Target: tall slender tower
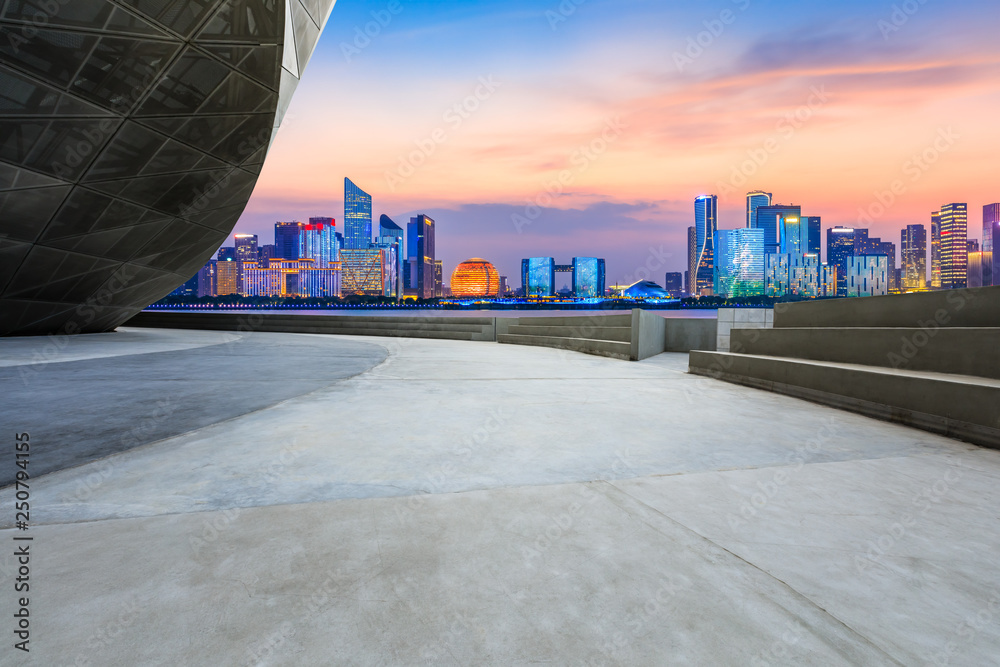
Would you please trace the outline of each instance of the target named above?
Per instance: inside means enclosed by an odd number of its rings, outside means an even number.
[[[428,216],[422,214],[411,218],[407,228],[407,248],[408,264],[406,274],[406,287],[419,298],[430,299],[436,296],[435,271],[435,221]]]
[[[982,248],[982,252],[993,252],[995,245],[995,241],[994,237],[1000,235],[1000,203],[994,203],[983,206],[983,225]]]
[[[344,178],[344,200],[345,212],[344,216],[345,234],[345,249],[368,249],[372,239],[372,198],[369,194],[362,190],[348,178]]]
[[[714,239],[717,228],[718,199],[716,195],[698,196],[695,201],[695,220],[697,251],[697,258],[695,274],[693,281],[696,295],[712,295],[714,291]]]
[[[931,274],[930,285],[931,289],[941,289],[942,285],[941,278],[941,213],[938,211],[931,214]]]
[[[941,268],[941,285],[943,289],[960,289],[967,287],[968,248],[967,244],[968,234],[968,207],[966,203],[952,203],[942,206],[940,213],[940,246]]]
[[[984,254],[984,261],[990,262],[991,285],[1000,286],[1000,203],[995,203],[984,206],[983,218],[983,253],[989,253],[988,257]]]
[[[906,290],[922,290],[926,288],[927,280],[927,233],[924,225],[916,224],[905,227],[901,233],[901,247],[903,278],[903,283],[902,287]]]
[[[697,228],[693,226],[688,228],[688,243],[687,247],[688,253],[687,270],[685,273],[685,293],[690,296],[696,293],[694,284],[696,275],[697,259],[698,255],[697,240]]]
[[[754,191],[748,192],[746,196],[746,228],[756,228],[756,210],[761,206],[771,206],[774,194],[758,190]]]

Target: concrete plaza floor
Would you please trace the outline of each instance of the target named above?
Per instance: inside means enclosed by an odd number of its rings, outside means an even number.
[[[31,481],[31,655],[0,647],[0,664],[87,665],[983,665],[1000,663],[1000,453],[806,402],[687,374],[687,355],[666,354],[635,364],[557,350],[486,343],[249,333],[132,330],[77,338],[39,362],[45,339],[0,340],[7,431],[29,431],[48,468]],[[0,616],[11,622],[15,608],[13,547],[0,550]],[[14,490],[0,489],[0,538],[13,545]],[[106,444],[78,452],[78,441],[93,442],[92,428]],[[44,394],[59,390],[64,409],[54,411]],[[167,393],[177,409],[150,415]],[[45,433],[59,433],[60,450],[42,440]],[[113,437],[144,422],[136,438]],[[13,446],[1,467],[14,470]]]

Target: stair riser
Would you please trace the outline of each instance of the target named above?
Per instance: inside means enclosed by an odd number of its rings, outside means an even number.
[[[1000,448],[1000,414],[995,407],[1000,404],[1000,388],[934,378],[922,378],[861,369],[849,369],[783,359],[764,359],[724,353],[692,352],[690,356],[690,372],[697,374],[777,392],[958,438],[984,446]]]
[[[937,372],[1000,379],[1000,329],[874,329],[858,328],[850,329],[817,328],[807,329],[732,330],[730,351],[745,354],[796,358],[845,363],[851,363],[907,370]]]

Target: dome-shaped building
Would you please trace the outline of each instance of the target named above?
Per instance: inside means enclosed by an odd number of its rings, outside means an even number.
[[[480,258],[473,258],[463,262],[458,265],[452,275],[450,284],[453,297],[460,298],[495,297],[499,295],[500,281],[498,271],[490,262]]]

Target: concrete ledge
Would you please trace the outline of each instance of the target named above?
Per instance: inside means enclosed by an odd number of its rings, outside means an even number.
[[[866,366],[728,353],[693,351],[690,356],[689,372],[696,374],[776,392],[907,425],[988,447],[1000,448],[1000,420],[996,408],[1000,403],[1000,381],[946,374],[885,369]]]
[[[819,301],[776,304],[774,322],[774,328],[833,327],[875,327],[920,328],[935,320],[939,326],[964,327],[1000,327],[1000,286],[957,290],[947,290],[875,297],[832,299]]]
[[[521,335],[516,334],[498,334],[498,343],[556,348],[626,360],[631,360],[631,342],[608,341],[579,338]]]
[[[153,328],[273,332],[427,338],[437,338],[453,340],[495,341],[495,322],[493,318],[430,318],[347,316],[235,313],[177,313],[143,312],[127,322],[124,326]]]
[[[628,327],[595,326],[586,328],[549,326],[536,326],[524,324],[510,324],[507,329],[507,333],[521,335],[582,338],[623,342],[631,342],[632,329]],[[576,333],[576,335],[566,336],[570,333]]]
[[[851,363],[908,370],[937,372],[1000,379],[1000,328],[961,328],[953,327],[926,330],[897,328],[791,328],[760,330],[732,330],[731,335],[731,351],[745,354],[806,359],[843,363]]]

